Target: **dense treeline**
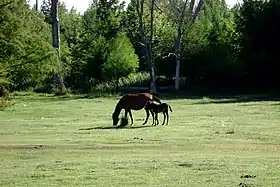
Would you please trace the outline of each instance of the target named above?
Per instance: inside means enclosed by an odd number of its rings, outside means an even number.
[[[52,47],[51,34],[51,21],[50,0],[45,0],[39,12],[29,6],[25,0],[2,0],[0,6],[0,87],[12,90],[32,90],[51,91],[52,77],[55,72],[60,71],[64,78],[65,84],[68,89],[86,92],[93,91],[102,84],[112,82],[116,85],[130,85],[121,78],[128,76],[137,77],[134,73],[147,71],[147,67],[144,50],[141,41],[139,31],[139,22],[134,0],[126,7],[117,0],[105,0],[93,1],[82,16],[73,8],[69,11],[63,3],[59,4],[61,51],[60,58]],[[280,80],[280,60],[279,46],[280,38],[280,12],[280,4],[279,0],[261,1],[245,0],[241,5],[237,5],[232,8],[228,8],[224,0],[209,0],[204,3],[198,17],[195,21],[190,21],[188,14],[185,19],[181,45],[181,62],[180,75],[185,78],[181,85],[182,89],[194,86],[218,89],[242,89],[246,88],[255,89],[278,89]],[[173,6],[167,6],[165,1],[157,1],[156,8],[154,12],[154,25],[152,46],[156,76],[165,78],[165,83],[157,81],[158,85],[174,84],[175,68],[175,57],[167,54],[174,52],[174,42],[176,38],[178,16]],[[143,21],[149,26],[149,2],[145,1]],[[150,27],[146,26],[145,33],[151,33]],[[184,0],[178,0],[177,4]],[[144,80],[140,78],[140,82]]]

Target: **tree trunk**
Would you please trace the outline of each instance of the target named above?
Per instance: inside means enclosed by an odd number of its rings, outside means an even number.
[[[175,83],[175,90],[179,90],[180,84],[180,57],[176,57],[176,68]]]
[[[150,62],[150,75],[151,79],[150,88],[150,92],[155,93],[156,93],[156,85],[155,80],[156,82],[156,77],[154,69],[154,64],[153,47],[153,33],[154,27],[153,29],[154,21],[154,8],[155,0],[151,0],[150,5],[150,13],[151,17],[150,24],[150,39],[148,43],[147,43],[149,46]]]
[[[62,64],[60,60],[60,37],[59,32],[60,28],[58,14],[58,0],[52,0],[51,10],[52,22],[52,37],[53,47],[56,48],[59,62],[60,67],[58,68],[61,70],[63,69]],[[59,92],[64,93],[66,90],[63,79],[62,75],[60,73],[56,72],[54,76],[54,84],[58,86]]]
[[[119,78],[116,78],[116,91],[115,89],[116,93],[116,95],[119,91]]]
[[[180,49],[182,36],[184,32],[184,29],[183,29],[186,12],[187,4],[188,0],[185,0],[183,7],[180,8],[180,16],[178,26],[178,32],[174,47],[175,47],[176,66],[175,85],[175,89],[178,90],[179,90],[180,84],[180,58]],[[200,11],[204,2],[204,0],[199,0],[199,2],[197,8],[194,10],[193,10],[195,2],[195,0],[191,0],[189,10],[189,12],[191,16],[191,22],[190,24],[194,23],[199,14]]]
[[[193,15],[192,13],[192,22],[194,22],[197,18],[204,3],[205,3],[209,0],[199,0],[198,4],[195,10],[196,11],[192,11]]]
[[[58,49],[59,51],[60,49],[60,43],[59,28],[60,30],[59,26],[58,9],[58,0],[52,0],[51,10],[52,22],[52,35],[53,47]]]
[[[139,27],[142,44],[145,48],[145,53],[148,69],[148,70],[150,74],[150,92],[156,93],[156,82],[155,84],[156,78],[154,69],[153,58],[152,41],[153,33],[153,22],[154,18],[153,14],[154,8],[154,1],[156,0],[151,0],[151,7],[150,5],[151,13],[151,20],[150,24],[151,34],[149,38],[146,35],[144,29],[143,17],[143,13],[144,7],[143,8],[144,2],[144,0],[136,0],[135,2],[136,10],[138,15],[139,21]]]
[[[183,31],[183,29],[185,17],[187,4],[188,0],[185,0],[185,1],[182,8],[181,9],[180,19],[178,25],[178,29],[177,38],[175,42],[175,50],[176,64],[176,68],[175,85],[175,90],[179,90],[180,82],[180,62],[181,58],[180,55],[180,51],[181,41],[184,29]]]
[[[35,8],[38,13],[38,0],[36,0],[35,7]]]

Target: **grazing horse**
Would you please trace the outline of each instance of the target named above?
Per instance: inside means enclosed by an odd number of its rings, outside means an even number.
[[[125,111],[125,118],[127,118],[127,114],[129,113],[131,120],[131,126],[133,123],[133,119],[132,115],[131,110],[139,110],[143,109],[146,105],[148,101],[155,101],[159,103],[161,103],[160,99],[157,97],[149,93],[138,93],[136,94],[126,94],[122,96],[116,105],[113,114],[112,113],[113,126],[117,125],[119,120],[119,115],[122,109],[126,110]],[[149,117],[149,111],[146,110],[146,119],[143,125],[146,124]]]
[[[163,126],[167,117],[167,121],[166,125],[168,125],[169,118],[168,109],[170,109],[170,112],[173,112],[171,106],[169,104],[165,103],[157,104],[150,102],[148,102],[145,108],[146,111],[150,111],[152,114],[153,120],[153,124],[157,125],[159,124],[158,117],[158,113],[163,113],[164,117],[164,120],[162,124]]]

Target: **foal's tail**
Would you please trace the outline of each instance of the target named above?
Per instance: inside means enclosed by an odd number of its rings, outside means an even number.
[[[157,97],[153,95],[153,100],[161,104],[162,103],[160,99]]]
[[[172,106],[168,105],[171,113],[172,112],[173,112],[171,107]]]

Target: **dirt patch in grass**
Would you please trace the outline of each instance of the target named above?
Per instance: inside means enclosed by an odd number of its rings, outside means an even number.
[[[18,147],[19,149],[30,150],[39,150],[46,149],[50,148],[50,146],[44,145],[28,145],[24,146],[20,146]]]
[[[53,148],[53,147],[45,145],[19,145],[21,146],[17,145],[3,145],[5,146],[0,146],[0,149],[11,149],[26,150],[42,150],[49,149]]]
[[[243,175],[239,178],[255,178],[257,176],[253,175],[249,175],[245,174],[247,175]]]
[[[162,145],[153,145],[137,143],[138,144],[122,144],[114,146],[109,145],[105,145],[87,146],[86,146],[81,149],[90,150],[115,150],[113,151],[120,150],[131,150],[133,147],[133,149],[150,150],[161,150],[165,147]]]
[[[193,164],[191,163],[180,163],[182,164],[178,164],[178,166],[183,167],[188,167],[188,168],[193,166]]]

